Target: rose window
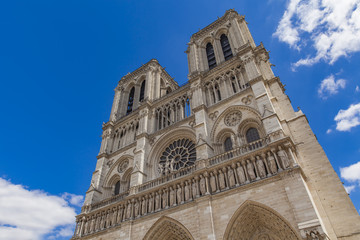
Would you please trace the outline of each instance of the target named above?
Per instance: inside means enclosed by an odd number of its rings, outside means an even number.
[[[159,172],[164,174],[173,171],[178,170],[185,167],[193,165],[196,159],[196,153],[195,144],[191,140],[183,138],[175,141],[168,146],[161,155],[159,163]]]

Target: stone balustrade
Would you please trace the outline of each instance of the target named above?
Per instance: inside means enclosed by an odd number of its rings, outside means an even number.
[[[275,132],[260,140],[235,149],[206,160],[198,160],[194,165],[169,174],[135,187],[130,190],[133,194],[129,195],[129,192],[123,193],[100,202],[83,208],[83,212],[77,217],[77,222],[74,239],[110,228],[117,226],[123,222],[132,220],[170,208],[185,204],[203,196],[217,193],[265,179],[273,176],[285,170],[290,169],[297,165],[291,147],[291,141],[288,137],[284,137],[282,132]]]

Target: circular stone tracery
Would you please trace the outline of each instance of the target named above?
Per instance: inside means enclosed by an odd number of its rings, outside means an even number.
[[[234,111],[230,113],[225,116],[224,123],[228,126],[234,126],[238,124],[238,122],[239,124],[242,116],[242,115],[240,111]]]
[[[183,138],[175,141],[168,146],[163,152],[160,158],[159,165],[159,172],[164,174],[176,170],[193,165],[196,159],[196,153],[195,144],[191,140]]]

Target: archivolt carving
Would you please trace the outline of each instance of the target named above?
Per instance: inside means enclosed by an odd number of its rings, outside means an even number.
[[[194,240],[189,231],[179,222],[175,220],[168,217],[162,217],[151,227],[143,239],[144,240],[177,240]]]
[[[286,239],[289,240],[300,240],[301,238],[294,228],[290,224],[290,223],[274,210],[262,204],[251,201],[247,201],[235,212],[228,225],[225,232],[223,240],[250,240],[255,239],[278,240]]]

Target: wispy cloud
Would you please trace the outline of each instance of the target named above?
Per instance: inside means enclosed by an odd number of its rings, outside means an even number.
[[[335,117],[334,119],[336,122],[336,130],[341,131],[349,131],[354,127],[360,125],[360,103],[356,103],[358,104],[351,104],[348,109],[343,110],[342,108]]]
[[[344,89],[346,85],[346,81],[344,79],[340,79],[336,80],[335,79],[334,75],[330,75],[322,81],[318,89],[318,93],[319,97],[325,99],[329,96],[337,94],[339,89]]]
[[[71,204],[80,202],[76,196],[77,195],[70,194],[71,198],[69,199],[51,195],[40,190],[29,190],[22,185],[16,185],[0,177],[0,240],[33,240],[42,239],[43,236],[47,235],[49,239],[56,239],[56,237],[67,237],[71,236],[73,231],[76,213],[74,208],[70,206],[68,200]],[[73,198],[73,203],[69,200]]]
[[[274,35],[281,41],[286,43],[292,48],[300,50],[308,41],[317,52],[312,56],[308,56],[299,60],[293,64],[293,70],[302,65],[309,66],[323,60],[331,64],[333,64],[339,57],[346,56],[354,52],[360,51],[360,0],[345,0],[341,1],[329,0],[290,0],[281,20]]]
[[[348,185],[344,185],[345,189],[349,194],[355,190],[358,184],[359,187],[360,185],[360,161],[356,163],[346,167],[340,168],[340,173],[341,177],[349,183]]]

